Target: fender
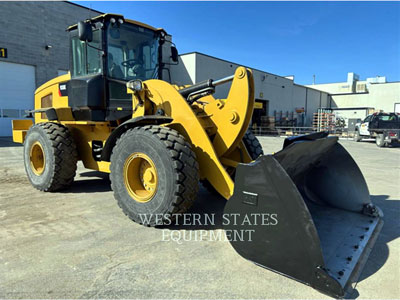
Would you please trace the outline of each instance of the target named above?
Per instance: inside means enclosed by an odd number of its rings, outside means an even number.
[[[112,150],[115,145],[118,138],[125,132],[130,129],[138,126],[151,125],[159,125],[173,122],[173,118],[159,115],[149,115],[147,116],[142,116],[131,119],[121,124],[116,128],[112,132],[108,138],[103,148],[101,156],[101,160],[109,162],[111,156]]]
[[[45,113],[48,120],[51,121],[56,121],[59,119],[55,108],[50,107],[48,108],[44,108],[32,110],[25,111],[28,113],[28,117],[31,117],[32,119],[34,113]]]

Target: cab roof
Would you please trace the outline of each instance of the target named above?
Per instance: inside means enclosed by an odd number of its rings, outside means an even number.
[[[99,21],[103,19],[118,18],[123,18],[124,20],[124,22],[141,26],[154,31],[162,31],[165,33],[167,32],[162,28],[156,28],[144,23],[138,21],[127,19],[125,19],[123,15],[117,14],[112,14],[108,13],[106,14],[99,15],[88,20],[96,22],[97,21]],[[76,24],[69,26],[67,29],[68,32],[77,28],[77,24]]]

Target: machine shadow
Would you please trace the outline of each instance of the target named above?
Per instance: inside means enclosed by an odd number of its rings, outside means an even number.
[[[384,215],[384,224],[379,236],[360,275],[358,282],[360,282],[374,274],[381,269],[388,259],[390,253],[389,252],[388,243],[400,237],[400,223],[398,217],[400,214],[400,200],[388,200],[388,195],[371,195],[371,199],[373,203],[380,207]],[[354,299],[358,298],[359,294],[356,286],[351,294],[346,298],[350,299]]]
[[[89,193],[106,192],[111,191],[111,184],[109,178],[109,174],[101,172],[95,171],[84,172],[79,174],[79,177],[84,178],[91,178],[89,179],[85,179],[75,178],[75,180],[69,189],[64,190],[59,192],[64,193]]]
[[[372,195],[371,199],[373,203],[380,207],[383,212],[384,216],[383,218],[384,224],[380,234],[365,266],[360,276],[359,281],[361,281],[375,273],[385,264],[389,256],[389,252],[388,243],[400,237],[400,224],[399,220],[400,210],[400,201],[394,199],[389,201],[387,195]]]
[[[0,137],[0,148],[9,147],[23,147],[23,144],[18,143],[14,143],[12,137]]]
[[[388,195],[371,195],[371,199],[373,203],[380,207],[384,215],[384,225],[366,264],[358,280],[360,282],[374,274],[382,268],[388,259],[389,253],[388,243],[400,237],[400,225],[398,217],[400,214],[400,200],[388,200]],[[171,230],[211,230],[222,229],[223,217],[223,211],[226,203],[225,199],[215,193],[210,192],[201,186],[198,200],[188,212],[188,214],[196,214],[200,215],[200,223],[205,220],[204,215],[214,215],[213,224],[185,224],[184,220],[180,219],[178,223],[168,226],[156,227]],[[351,293],[345,298],[354,299],[359,298],[359,293],[355,287]],[[193,221],[191,217],[189,223]]]
[[[389,195],[371,195],[371,199],[373,203],[380,207],[384,215],[384,225],[372,251],[371,252],[360,276],[358,282],[360,282],[373,275],[383,267],[389,258],[389,252],[388,243],[400,237],[400,223],[398,217],[400,214],[400,200],[388,199]],[[157,226],[156,229],[181,230],[195,231],[202,230],[212,231],[211,230],[223,229],[223,213],[226,202],[226,200],[215,192],[209,191],[202,185],[200,184],[198,199],[187,213],[190,219],[186,223],[184,218],[180,218],[168,226]],[[70,189],[63,192],[68,193],[90,193],[107,191],[111,191],[110,183],[108,175],[100,172],[91,171],[82,173],[81,172],[80,177],[86,177],[91,179],[76,180]],[[359,297],[356,285],[352,292],[346,298],[351,299],[355,299]],[[198,221],[193,223],[195,214],[198,216]]]
[[[226,200],[215,191],[214,192],[208,191],[201,183],[197,199],[191,208],[187,211],[186,215],[190,216],[189,220],[185,222],[185,218],[179,218],[175,221],[169,226],[158,226],[156,227],[162,229],[179,230],[214,230],[223,228],[223,211],[227,200]],[[198,221],[195,220],[195,216],[199,217]]]

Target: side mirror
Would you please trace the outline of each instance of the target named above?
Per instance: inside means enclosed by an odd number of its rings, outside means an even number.
[[[171,46],[171,58],[173,62],[178,62],[178,51],[176,47],[175,46]]]
[[[78,22],[78,36],[81,41],[84,41],[91,42],[93,38],[93,34],[91,25],[90,23],[86,23],[82,21]]]

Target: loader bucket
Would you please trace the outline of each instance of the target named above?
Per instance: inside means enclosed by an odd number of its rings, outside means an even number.
[[[261,266],[304,283],[328,295],[338,298],[344,297],[352,291],[352,283],[356,282],[383,224],[381,210],[371,203],[367,186],[361,171],[349,154],[337,141],[337,137],[327,137],[327,133],[314,134],[286,139],[282,150],[273,155],[262,156],[250,164],[240,164],[236,169],[234,193],[225,206],[224,214],[230,222],[225,222],[226,234],[235,250],[243,257]]]

